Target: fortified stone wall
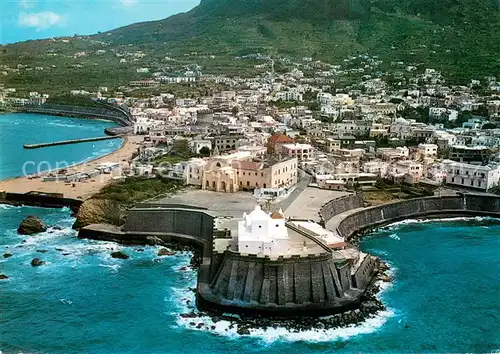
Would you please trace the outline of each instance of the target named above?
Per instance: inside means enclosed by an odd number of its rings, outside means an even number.
[[[262,311],[282,313],[287,311],[310,310],[318,309],[326,313],[330,310],[335,312],[345,305],[352,305],[361,292],[356,289],[348,289],[348,295],[343,289],[337,268],[330,254],[312,255],[305,257],[295,256],[273,260],[267,257],[243,256],[238,253],[227,251],[225,255],[219,270],[210,284],[199,287],[202,303],[221,304],[226,307],[237,307],[241,309],[256,309]]]
[[[360,192],[359,194],[350,195],[334,199],[330,201],[323,206],[320,211],[320,215],[323,222],[330,220],[334,216],[353,209],[359,208],[364,206],[363,196]]]
[[[379,261],[378,258],[368,255],[363,259],[361,264],[356,271],[352,278],[353,282],[353,286],[359,288],[365,288],[370,280],[373,273],[374,268],[378,265]]]
[[[500,216],[500,197],[485,195],[474,195],[437,197],[431,197],[407,200],[365,209],[346,216],[337,226],[337,232],[345,238],[348,238],[358,231],[361,231],[365,229],[403,219],[435,215],[489,215]]]
[[[192,209],[130,209],[127,214],[127,218],[124,227],[124,231],[128,233],[136,233],[145,234],[143,233],[159,234],[163,233],[168,234],[184,235],[198,238],[211,246],[214,223],[214,220],[212,216],[202,210]]]

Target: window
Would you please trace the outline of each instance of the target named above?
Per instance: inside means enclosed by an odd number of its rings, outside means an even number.
[[[452,180],[450,181],[455,182],[455,177],[452,177]]]
[[[263,175],[265,174],[261,173],[261,177],[265,176]]]
[[[250,186],[250,182],[248,180],[246,183],[247,186]]]
[[[277,227],[279,227],[279,224],[274,225]]]
[[[255,176],[259,175],[257,174],[259,173],[255,172]]]

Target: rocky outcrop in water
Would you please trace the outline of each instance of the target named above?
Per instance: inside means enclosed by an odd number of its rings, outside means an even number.
[[[3,258],[8,258],[12,257],[12,254],[10,253],[5,253],[4,255],[3,253]]]
[[[9,279],[9,277],[8,276],[4,274],[0,274],[0,280]]]
[[[46,263],[45,262],[38,258],[34,258],[31,262],[31,264],[33,267],[37,267],[42,265]]]
[[[28,216],[22,221],[17,230],[18,233],[24,235],[30,235],[38,233],[45,232],[47,229],[47,227],[41,219],[35,216]]]
[[[158,255],[159,257],[164,256],[171,256],[176,254],[176,252],[168,250],[167,248],[163,248],[159,250]]]
[[[107,199],[93,199],[95,198],[84,201],[82,205],[81,205],[77,214],[75,223],[73,225],[73,229],[79,229],[92,224],[109,224],[117,226],[123,225],[124,221],[122,217],[120,207],[118,203]]]
[[[128,259],[129,257],[128,255],[120,251],[116,251],[111,253],[111,257],[117,259]]]

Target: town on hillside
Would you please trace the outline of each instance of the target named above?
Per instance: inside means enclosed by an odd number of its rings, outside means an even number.
[[[500,172],[500,82],[493,76],[474,79],[467,86],[447,84],[446,78],[440,71],[399,62],[390,63],[391,71],[381,71],[382,60],[366,55],[346,58],[341,65],[333,65],[306,57],[297,60],[253,54],[233,59],[253,63],[257,72],[254,77],[244,77],[203,73],[203,67],[196,62],[202,54],[192,53],[189,64],[178,66],[176,70],[162,70],[158,67],[138,67],[136,72],[145,77],[120,87],[98,87],[92,92],[76,88],[66,93],[66,100],[101,102],[127,108],[131,117],[129,132],[139,142],[133,159],[121,168],[120,176],[165,177],[202,190],[224,193],[251,192],[257,199],[271,202],[284,199],[302,184],[313,188],[340,191],[363,191],[366,198],[374,203],[409,197],[468,190],[479,192],[499,192]],[[18,93],[15,88],[0,87],[0,103],[5,108],[19,110],[51,103],[51,95],[43,92]],[[55,68],[30,67],[21,63],[14,68],[3,65],[1,69],[6,76],[25,70],[41,71]],[[139,61],[147,54],[136,52],[117,54],[118,65],[126,65],[128,61]],[[106,53],[77,52],[75,58]],[[176,58],[167,58],[174,63]]]

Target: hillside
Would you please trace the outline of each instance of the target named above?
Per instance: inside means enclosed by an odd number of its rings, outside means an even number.
[[[2,47],[0,62],[11,63],[23,61],[48,63],[81,50],[141,50],[148,54],[148,61],[140,65],[160,64],[166,55],[177,56],[193,52],[215,54],[218,60],[206,61],[200,60],[206,72],[219,72],[228,67],[227,60],[237,55],[257,52],[274,55],[285,55],[298,58],[307,56],[333,63],[339,63],[349,55],[365,54],[376,55],[387,62],[398,61],[414,64],[421,64],[444,71],[454,82],[466,82],[472,78],[481,78],[487,75],[500,76],[500,59],[498,51],[500,45],[500,13],[498,0],[247,0],[202,0],[199,6],[189,12],[173,16],[163,20],[135,24],[86,38],[76,38],[67,43],[48,41],[31,41]],[[91,59],[81,58],[82,65],[91,64],[94,71],[90,81],[113,85],[140,78],[131,68],[117,67],[116,60],[107,55]],[[58,74],[54,69],[51,75],[44,73],[41,79],[30,75],[26,77],[4,78],[6,84],[16,85],[31,82],[43,84],[50,80],[55,83],[64,76],[74,86],[86,86],[86,70],[75,70],[71,67]],[[47,58],[47,51],[58,53],[58,58]]]

